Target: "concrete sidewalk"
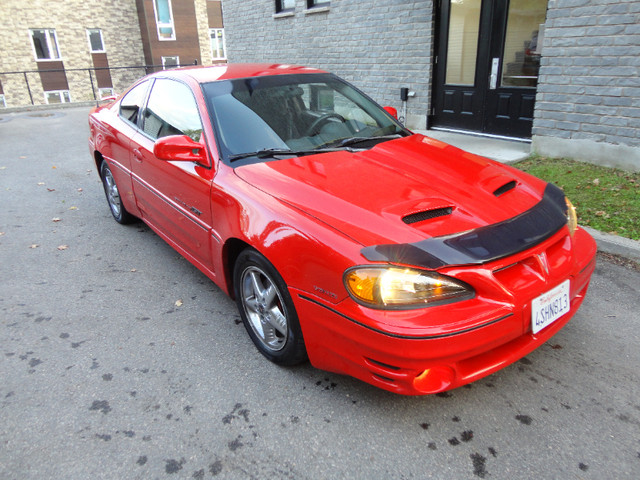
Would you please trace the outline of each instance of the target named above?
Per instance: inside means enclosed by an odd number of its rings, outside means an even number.
[[[530,155],[531,149],[531,143],[529,142],[482,136],[471,134],[455,132],[435,130],[416,130],[413,132],[422,134],[455,146],[469,152],[504,163],[512,163],[526,158]]]

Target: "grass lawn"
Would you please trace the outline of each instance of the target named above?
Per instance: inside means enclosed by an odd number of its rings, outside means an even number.
[[[561,187],[577,209],[579,224],[589,226],[601,231],[640,240],[640,173],[633,173],[571,160],[533,156],[513,165],[518,168]]]

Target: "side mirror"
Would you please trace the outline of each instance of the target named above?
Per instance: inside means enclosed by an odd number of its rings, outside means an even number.
[[[396,119],[398,119],[398,113],[396,108],[390,106],[386,106],[382,108],[389,114]]]
[[[173,161],[184,161],[195,162],[204,165],[208,165],[207,155],[203,144],[196,142],[186,135],[177,135],[159,138],[155,143],[153,151],[155,156],[159,159]]]

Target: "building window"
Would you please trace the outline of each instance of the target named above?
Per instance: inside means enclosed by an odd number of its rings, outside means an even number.
[[[87,29],[87,35],[91,54],[92,53],[104,53],[105,51],[102,33],[100,29]]]
[[[327,7],[330,5],[330,1],[326,0],[307,0],[307,8],[310,9],[314,8]]]
[[[68,90],[61,90],[57,91],[48,91],[44,92],[45,98],[47,104],[52,104],[69,103],[71,102],[70,95]]]
[[[276,0],[275,4],[275,9],[276,13],[290,12],[295,10],[295,0]]]
[[[2,108],[6,107],[6,103],[4,94],[0,94],[0,108]]]
[[[171,0],[155,0],[153,2],[157,28],[158,36],[159,40],[163,41],[176,39],[172,13]]]
[[[226,49],[225,44],[224,29],[209,29],[211,50],[213,60],[226,60]]]
[[[177,56],[164,56],[163,55],[162,60],[163,69],[167,69],[177,67],[179,66],[179,57]]]
[[[115,93],[113,88],[99,88],[99,99],[102,100],[108,97],[115,97]]]
[[[36,60],[56,60],[60,59],[60,56],[55,29],[32,29],[30,31],[34,53]]]

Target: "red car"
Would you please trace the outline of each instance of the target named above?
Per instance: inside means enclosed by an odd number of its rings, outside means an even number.
[[[139,80],[118,100],[90,113],[90,151],[100,174],[112,215],[120,224],[140,219],[236,300],[245,328],[261,354],[277,364],[290,365],[309,360],[315,367],[352,376],[389,391],[405,394],[435,393],[470,383],[514,362],[547,341],[567,323],[581,305],[595,266],[596,242],[576,224],[575,210],[560,188],[505,165],[482,158],[403,128],[390,107],[382,108],[357,89],[328,72],[298,66],[253,64],[190,68],[156,73]]]

